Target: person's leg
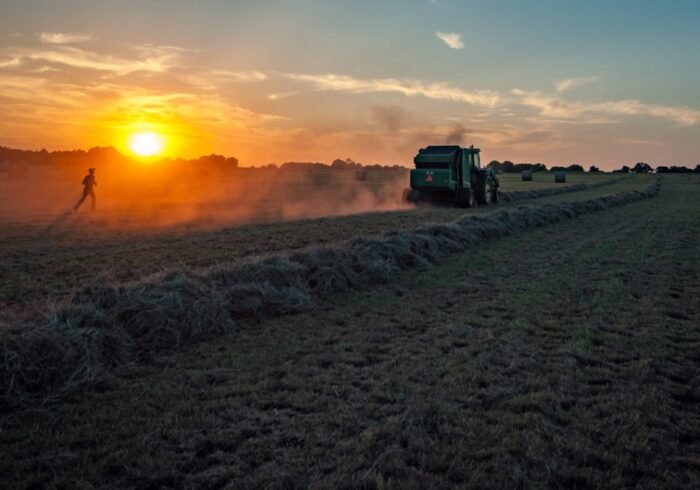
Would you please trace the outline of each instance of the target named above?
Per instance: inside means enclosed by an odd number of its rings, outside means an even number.
[[[77,211],[80,207],[84,201],[88,194],[88,193],[85,192],[84,191],[82,196],[73,209]]]
[[[91,210],[94,211],[95,211],[96,207],[96,195],[94,191],[92,191],[90,192],[91,202]]]

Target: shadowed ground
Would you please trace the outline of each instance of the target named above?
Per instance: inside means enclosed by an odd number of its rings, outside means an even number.
[[[403,274],[388,286],[335,296],[311,312],[242,325],[236,334],[157,361],[155,365],[122,369],[115,378],[46,411],[27,412],[5,420],[0,439],[5,455],[0,470],[22,485],[174,486],[331,487],[406,488],[464,486],[594,486],[691,487],[699,485],[700,383],[698,372],[700,341],[700,196],[697,179],[666,178],[658,197],[489,242],[472,253],[454,257],[428,272]]]

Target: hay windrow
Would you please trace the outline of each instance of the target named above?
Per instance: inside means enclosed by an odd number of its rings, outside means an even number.
[[[96,380],[116,367],[178,349],[188,344],[226,334],[234,330],[236,320],[247,317],[264,318],[293,313],[312,307],[316,300],[334,292],[392,281],[402,271],[428,267],[442,257],[467,250],[480,242],[654,196],[659,192],[659,182],[658,178],[643,189],[580,201],[502,209],[483,216],[466,216],[452,223],[428,225],[411,231],[388,233],[378,238],[359,237],[343,243],[216,266],[203,271],[175,270],[128,284],[114,285],[104,277],[80,291],[70,300],[54,308],[47,316],[21,322],[14,326],[0,329],[0,410],[6,411],[39,405]],[[560,192],[564,189],[544,189]]]

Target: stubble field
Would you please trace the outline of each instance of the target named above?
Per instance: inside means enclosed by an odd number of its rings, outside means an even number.
[[[258,306],[253,315],[239,315],[229,332],[102,370],[99,376],[47,404],[12,409],[2,418],[0,470],[12,487],[109,487],[318,488],[593,487],[691,488],[700,485],[700,217],[700,178],[665,176],[655,191],[654,176],[630,176],[603,186],[472,210],[422,208],[290,221],[199,228],[189,223],[156,230],[100,228],[99,220],[75,220],[45,229],[45,222],[4,222],[1,305],[16,316],[41,308],[58,308],[96,274],[117,285],[161,280],[163,269],[206,270],[277,253],[300,265],[326,246],[338,262],[357,236],[366,236],[362,250],[379,247],[389,263],[394,259],[389,244],[408,242],[399,265],[376,281],[359,279],[324,289],[309,282],[310,300],[292,312]],[[429,248],[446,236],[465,236],[471,241],[443,254]],[[503,191],[522,190],[523,183],[505,180]],[[255,276],[260,291],[274,277]],[[354,262],[354,271],[371,270]],[[590,177],[610,181],[610,174]]]

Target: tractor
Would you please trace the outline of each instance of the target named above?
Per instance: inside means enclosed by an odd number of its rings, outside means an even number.
[[[450,204],[465,208],[497,202],[499,181],[492,169],[482,169],[480,162],[480,150],[472,145],[468,148],[462,148],[458,146],[430,146],[420,149],[414,160],[415,168],[410,171],[410,189],[404,190],[404,201],[416,204],[424,203],[441,204]]]

